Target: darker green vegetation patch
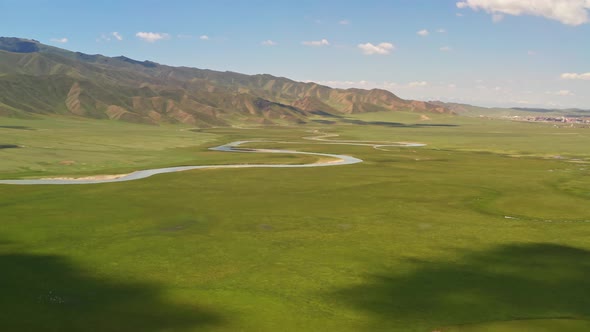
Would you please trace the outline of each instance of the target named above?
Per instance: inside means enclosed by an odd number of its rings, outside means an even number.
[[[434,328],[458,321],[466,322],[497,321],[546,317],[561,318],[588,317],[590,313],[590,300],[587,296],[587,291],[590,287],[590,251],[568,246],[545,243],[532,244],[511,244],[501,245],[489,250],[468,252],[458,259],[451,261],[414,261],[415,268],[409,274],[390,271],[367,276],[366,281],[361,284],[342,289],[330,294],[356,308],[374,315],[377,324],[390,324],[392,317],[403,317],[430,321]]]
[[[11,52],[22,53],[31,53],[39,51],[39,42],[35,40],[30,40],[18,38],[4,37],[0,37],[0,50]]]
[[[0,125],[0,129],[7,129],[24,130],[35,130],[31,128],[26,126],[22,126],[8,125]]]
[[[11,144],[0,144],[0,149],[5,149],[16,148],[20,148],[20,146]]]
[[[3,293],[0,299],[0,310],[6,314],[0,322],[0,331],[81,331],[90,329],[100,331],[156,331],[195,328],[223,323],[220,315],[194,305],[184,306],[164,300],[161,295],[162,291],[158,285],[142,282],[132,282],[101,279],[79,268],[69,260],[61,256],[12,253],[14,254],[0,254],[0,282],[3,286]]]
[[[359,125],[370,125],[390,127],[409,128],[432,127],[456,127],[459,125],[451,124],[437,124],[433,123],[417,124],[406,124],[397,122],[381,121],[367,121],[355,119],[345,119],[341,122]]]
[[[459,125],[453,124],[440,124],[432,123],[410,124],[402,123],[398,122],[380,121],[367,121],[356,119],[341,119],[339,123],[355,124],[355,125],[372,126],[390,127],[401,128],[411,128],[434,127],[456,127]],[[334,125],[338,124],[338,121],[319,119],[310,120],[316,123],[328,125]]]

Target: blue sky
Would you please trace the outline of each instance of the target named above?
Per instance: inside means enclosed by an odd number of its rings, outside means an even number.
[[[123,55],[140,60],[146,59],[170,65],[234,71],[250,74],[267,73],[300,81],[314,81],[336,87],[385,88],[404,98],[453,101],[489,106],[590,107],[590,0],[464,0],[312,1],[308,0],[158,1],[58,1],[0,0],[0,12],[4,13],[0,26],[1,35],[36,39],[44,43],[86,53],[114,56]]]

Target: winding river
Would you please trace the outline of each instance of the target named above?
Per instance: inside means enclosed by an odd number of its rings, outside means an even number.
[[[330,154],[326,153],[304,152],[292,150],[274,149],[263,149],[241,148],[240,145],[248,143],[259,142],[269,142],[267,141],[238,141],[215,147],[209,148],[209,150],[227,152],[256,153],[268,153],[297,154],[310,155],[333,158],[335,160],[329,161],[323,161],[307,164],[244,164],[222,165],[209,165],[187,166],[171,167],[143,170],[136,171],[128,174],[115,175],[111,176],[92,176],[80,178],[56,178],[34,179],[4,180],[0,180],[0,184],[25,185],[56,185],[79,184],[92,184],[129,181],[141,179],[160,174],[200,169],[241,168],[294,168],[334,166],[355,164],[364,161],[361,159],[346,155]],[[401,147],[413,147],[424,146],[424,144],[410,143],[393,143],[386,144],[379,142],[335,141],[328,140],[324,138],[338,136],[329,134],[316,137],[306,137],[305,139],[326,142],[322,144],[337,144],[352,145],[371,146],[377,149],[388,146]]]

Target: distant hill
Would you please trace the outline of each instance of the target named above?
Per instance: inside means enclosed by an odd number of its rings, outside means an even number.
[[[444,107],[459,115],[468,116],[484,116],[493,117],[510,116],[515,111],[510,108],[490,108],[477,106],[468,104],[447,102],[437,101],[429,101],[429,103],[440,106],[440,107]]]
[[[530,113],[544,113],[540,115],[548,114],[549,115],[554,115],[570,117],[590,117],[590,110],[578,109],[579,108],[557,109],[533,108],[526,108],[514,107],[513,110]]]
[[[446,108],[459,115],[470,116],[504,117],[517,116],[537,116],[541,115],[554,116],[579,117],[580,116],[586,117],[590,116],[590,110],[576,109],[578,108],[562,109],[534,108],[513,107],[511,108],[503,108],[499,107],[493,108],[488,108],[466,104],[436,101],[430,101],[429,103]]]
[[[314,83],[304,83],[269,75],[246,75],[233,72],[224,72],[184,67],[172,67],[149,61],[137,61],[123,56],[111,57],[74,52],[41,44],[34,40],[0,37],[0,115],[25,117],[37,114],[57,114],[154,124],[161,123],[185,123],[201,127],[230,125],[236,123],[281,124],[305,123],[310,116],[325,116],[378,111],[401,111],[451,113],[445,106],[402,99],[386,90],[336,89]]]

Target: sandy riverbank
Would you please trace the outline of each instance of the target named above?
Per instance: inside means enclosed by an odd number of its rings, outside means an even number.
[[[129,173],[125,174],[103,175],[99,175],[80,177],[57,177],[41,178],[41,180],[62,180],[73,181],[80,180],[80,181],[87,180],[113,180],[121,178],[127,176],[132,173]]]

